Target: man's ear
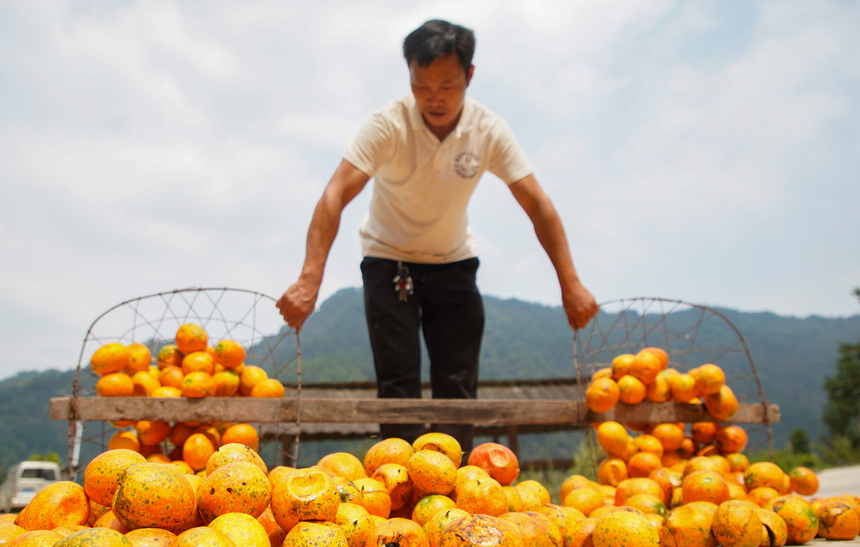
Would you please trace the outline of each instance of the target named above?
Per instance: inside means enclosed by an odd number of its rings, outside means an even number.
[[[475,66],[471,65],[466,76],[467,81],[466,85],[468,86],[470,83],[472,79],[474,72]]]

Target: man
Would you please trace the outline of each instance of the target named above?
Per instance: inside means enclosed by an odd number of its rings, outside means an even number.
[[[499,117],[465,95],[473,74],[474,33],[467,28],[432,19],[408,35],[402,47],[409,70],[412,94],[391,103],[372,115],[350,144],[315,209],[307,235],[306,257],[299,278],[276,303],[287,323],[298,330],[314,310],[327,256],[337,232],[343,208],[363,189],[372,176],[375,181],[369,211],[360,229],[365,308],[380,398],[420,398],[420,330],[423,334],[430,360],[430,380],[434,398],[476,398],[478,366],[485,311],[475,281],[478,261],[467,220],[467,204],[483,172],[489,170],[503,180],[532,222],[538,238],[556,270],[561,289],[562,303],[569,322],[574,329],[585,327],[599,308],[576,274],[560,217],[536,180],[530,164],[506,123]],[[421,425],[379,424],[382,437],[401,437],[411,442],[426,430]],[[466,453],[472,448],[472,425],[434,424],[432,429],[455,436]]]

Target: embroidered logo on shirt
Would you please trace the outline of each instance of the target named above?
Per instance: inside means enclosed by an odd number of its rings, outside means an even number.
[[[481,158],[472,152],[462,152],[455,158],[454,168],[457,174],[464,178],[472,178],[477,174],[480,167]]]

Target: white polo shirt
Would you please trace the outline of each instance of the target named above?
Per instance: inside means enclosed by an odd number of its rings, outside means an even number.
[[[488,170],[509,185],[533,173],[533,169],[510,129],[503,119],[475,101],[467,98],[459,122],[453,131],[441,142],[425,124],[411,94],[373,113],[347,147],[343,158],[375,181],[370,206],[359,232],[363,256],[434,264],[454,262],[477,256],[467,217],[467,207],[474,190],[483,173]]]

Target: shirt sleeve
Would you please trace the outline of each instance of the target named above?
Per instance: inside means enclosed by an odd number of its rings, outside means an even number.
[[[494,174],[507,184],[511,184],[520,180],[533,173],[533,166],[519,144],[512,130],[501,118],[494,125],[493,131],[494,137],[491,158],[488,170]]]
[[[383,117],[378,113],[374,113],[368,119],[349,143],[344,153],[343,158],[369,177],[373,177],[387,158],[391,149],[391,129]]]

